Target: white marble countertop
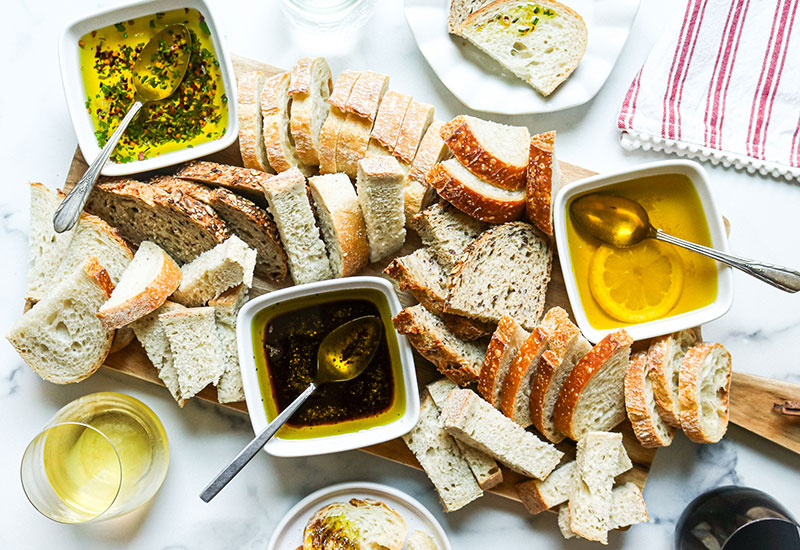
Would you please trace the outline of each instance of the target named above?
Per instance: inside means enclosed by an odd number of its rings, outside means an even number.
[[[304,459],[277,459],[261,455],[209,505],[196,496],[209,479],[253,435],[247,418],[194,399],[181,411],[163,389],[103,369],[81,384],[61,387],[40,381],[3,338],[0,344],[0,549],[109,549],[263,549],[279,519],[295,502],[314,490],[342,481],[363,480],[388,484],[416,496],[441,520],[456,550],[484,549],[501,541],[505,549],[556,548],[588,548],[590,543],[561,540],[553,516],[530,517],[519,504],[490,495],[457,513],[443,515],[432,487],[420,472],[358,452]],[[123,518],[87,526],[63,526],[41,517],[27,502],[18,479],[19,460],[27,443],[59,407],[80,395],[103,390],[122,391],[145,401],[161,417],[171,440],[171,465],[164,485],[148,507]],[[4,33],[0,34],[4,83],[0,90],[0,139],[4,169],[0,207],[0,256],[5,264],[0,273],[0,329],[4,333],[22,307],[27,255],[28,181],[40,181],[52,188],[62,185],[76,142],[62,95],[57,58],[57,35],[75,17],[118,2],[97,0],[55,1],[12,0],[3,4]],[[404,18],[401,0],[382,0],[372,21],[349,48],[329,43],[314,51],[295,39],[275,1],[210,0],[232,51],[288,68],[302,54],[325,53],[336,73],[346,67],[390,72],[393,86],[435,105],[439,119],[468,112],[437,79],[417,49]],[[610,547],[670,549],[675,521],[686,504],[702,491],[724,484],[741,484],[763,489],[800,516],[799,456],[733,426],[722,443],[698,447],[680,435],[671,447],[657,453],[645,494],[652,522],[610,536]],[[664,157],[660,153],[626,152],[619,146],[615,120],[624,93],[662,28],[663,19],[673,3],[644,0],[628,42],[608,82],[592,102],[569,111],[542,116],[495,119],[528,125],[533,131],[558,130],[560,158],[599,171],[610,170]],[[787,295],[736,272],[734,305],[726,317],[703,328],[706,339],[723,342],[733,355],[736,370],[800,383],[796,345],[800,338],[800,297]],[[740,254],[800,267],[799,233],[800,185],[708,165],[716,198],[732,225],[731,248]]]

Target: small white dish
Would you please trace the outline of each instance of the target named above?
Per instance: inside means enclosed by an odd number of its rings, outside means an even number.
[[[605,83],[626,41],[639,6],[639,0],[569,0],[564,3],[579,13],[587,25],[588,41],[586,52],[573,74],[550,96],[544,97],[527,84],[503,68],[495,61],[462,38],[448,34],[449,1],[445,0],[405,0],[405,15],[418,46],[433,70],[448,89],[466,106],[477,111],[508,115],[553,112],[581,105],[591,100]]]
[[[237,343],[245,396],[251,422],[255,433],[260,433],[269,423],[259,383],[252,332],[254,318],[262,310],[281,303],[304,297],[341,291],[367,289],[377,290],[385,299],[392,316],[400,312],[402,307],[392,286],[387,280],[378,277],[363,276],[329,280],[294,286],[268,293],[246,303],[239,312],[237,320]],[[273,456],[290,457],[317,455],[339,452],[377,444],[405,435],[417,424],[420,412],[420,403],[417,386],[415,365],[410,346],[405,336],[395,333],[396,338],[388,337],[389,345],[396,341],[402,370],[403,398],[405,402],[405,410],[402,416],[389,423],[354,432],[303,439],[280,438],[280,432],[265,445],[264,450]]]
[[[597,343],[606,335],[619,329],[596,329],[589,321],[584,311],[573,271],[566,230],[567,206],[573,198],[591,191],[597,191],[612,184],[644,177],[667,174],[681,174],[687,176],[695,186],[705,212],[713,248],[727,253],[729,249],[725,224],[711,192],[708,176],[703,167],[694,161],[670,160],[650,163],[611,173],[589,177],[561,188],[554,201],[554,230],[558,254],[569,300],[578,326],[589,341]],[[701,325],[721,317],[731,308],[733,297],[733,285],[732,268],[717,263],[717,297],[711,304],[695,310],[644,323],[623,326],[635,341],[658,336]]]
[[[335,502],[346,502],[353,498],[368,498],[382,501],[399,514],[406,523],[409,535],[418,529],[431,536],[440,550],[453,550],[442,527],[432,514],[422,504],[402,491],[383,485],[372,483],[342,483],[314,492],[290,509],[278,524],[267,546],[267,550],[295,550],[302,545],[304,528],[311,516],[322,507]]]
[[[100,11],[72,22],[61,34],[59,42],[59,60],[63,86],[69,112],[84,159],[90,163],[96,158],[101,149],[97,142],[91,117],[85,107],[86,96],[80,66],[80,56],[78,40],[87,33],[116,23],[172,10],[185,8],[194,9],[202,13],[209,28],[214,49],[220,65],[227,100],[228,120],[226,131],[219,139],[171,152],[162,154],[144,160],[124,163],[107,162],[100,174],[108,176],[117,176],[149,171],[181,163],[217,152],[231,145],[238,135],[237,96],[236,81],[229,53],[216,25],[212,12],[203,0],[146,0]]]

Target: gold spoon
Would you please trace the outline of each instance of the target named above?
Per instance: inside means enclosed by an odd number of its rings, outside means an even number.
[[[274,435],[320,385],[327,383],[349,381],[360,375],[367,367],[376,353],[384,326],[377,316],[363,316],[345,323],[330,332],[321,342],[317,354],[317,372],[314,381],[231,461],[200,494],[201,500],[208,502],[213,498],[225,487]]]
[[[575,224],[602,242],[621,248],[630,247],[650,238],[669,243],[711,258],[749,274],[782,290],[793,293],[800,290],[800,272],[787,268],[770,264],[762,263],[728,254],[672,236],[652,226],[646,210],[637,202],[620,196],[592,193],[574,200],[569,207],[570,215]]]
[[[128,125],[137,115],[143,106],[149,103],[166,99],[174,93],[184,78],[190,60],[192,39],[189,30],[183,25],[178,24],[168,26],[151,38],[139,54],[132,71],[132,78],[135,92],[134,101],[126,114],[101,151],[55,212],[53,220],[55,232],[61,233],[74,227],[86,203],[100,172],[106,163]]]

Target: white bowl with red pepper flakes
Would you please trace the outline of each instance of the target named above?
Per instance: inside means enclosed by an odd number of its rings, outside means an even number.
[[[217,152],[233,144],[238,134],[238,124],[235,77],[229,54],[215,25],[210,10],[203,0],[148,0],[93,14],[71,23],[62,33],[59,46],[60,67],[67,104],[83,157],[89,162],[95,158],[126,112],[134,97],[131,71],[138,54],[151,37],[170,24],[184,24],[192,36],[192,49],[187,73],[177,91],[168,99],[145,106],[128,128],[102,171],[102,175],[117,176],[149,171],[180,163]]]

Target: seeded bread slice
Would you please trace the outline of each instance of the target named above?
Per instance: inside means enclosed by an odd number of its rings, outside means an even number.
[[[653,393],[651,378],[648,376],[649,366],[646,352],[640,352],[633,355],[625,378],[625,402],[627,414],[637,438],[643,447],[649,448],[669,446],[675,436],[675,429],[664,421],[659,414]]]
[[[538,480],[528,480],[516,484],[515,488],[521,501],[529,513],[537,514],[560,505],[566,502],[572,489],[573,481],[576,465],[576,461],[571,461],[560,466],[551,473],[544,481]]]
[[[530,156],[528,168],[526,174],[526,218],[544,233],[553,236],[552,213],[552,203],[561,186],[562,174],[555,153],[555,131],[532,136],[530,143]]]
[[[498,409],[500,405],[500,398],[501,390],[510,366],[529,334],[512,317],[504,315],[500,318],[497,328],[492,336],[481,368],[481,372],[478,384],[478,390],[482,397]]]
[[[720,343],[701,343],[694,346],[686,353],[681,364],[679,397],[681,428],[692,441],[699,443],[714,443],[719,441],[726,433],[729,417],[729,399],[732,370],[731,355]]]
[[[356,71],[346,70],[339,74],[328,101],[331,107],[330,112],[323,125],[320,132],[320,144],[318,152],[320,173],[337,173],[336,157],[337,141],[339,133],[346,117],[345,106],[354,85],[362,74]]]
[[[440,315],[447,295],[446,282],[446,274],[428,247],[422,247],[407,255],[393,259],[383,271],[396,282],[401,291],[410,291],[417,300],[431,312]]]
[[[242,283],[209,301],[209,306],[214,308],[217,339],[218,337],[224,370],[217,385],[217,395],[219,403],[226,403],[244,401],[244,394],[236,338],[236,323],[238,311],[247,300],[248,288]]]
[[[465,214],[456,208],[446,203],[437,203],[425,209],[414,217],[412,227],[419,235],[422,241],[435,255],[442,267],[448,272],[454,267],[468,245],[490,226]]]
[[[290,110],[292,103],[292,99],[288,92],[289,87],[290,73],[280,73],[267,78],[264,84],[260,100],[261,115],[263,119],[263,134],[264,144],[270,165],[277,172],[285,171],[294,166],[299,168],[304,174],[311,174],[311,168],[305,165],[300,159],[290,133]]]
[[[358,162],[358,171],[356,183],[358,198],[366,225],[366,233],[370,251],[370,261],[375,262],[383,259],[400,249],[404,243],[406,235],[403,205],[403,185],[404,175],[395,159],[391,157],[364,158]]]
[[[243,163],[245,167],[269,172],[275,172],[269,163],[264,144],[260,99],[265,80],[264,74],[259,71],[252,71],[239,76],[237,88],[238,96],[239,144]]]
[[[295,143],[298,156],[303,163],[309,166],[319,165],[320,134],[323,125],[330,111],[330,106],[327,101],[332,91],[331,71],[326,60],[322,57],[306,57],[298,60],[291,71],[291,78],[288,92],[292,98],[291,111],[290,130]]]
[[[186,309],[185,306],[168,300],[158,309],[132,323],[131,326],[135,334],[158,373],[158,375],[180,407],[184,406],[186,400],[181,397],[177,371],[174,365],[173,358],[168,340],[162,324],[159,318],[160,314],[178,310]]]
[[[679,377],[683,359],[688,350],[698,342],[698,335],[694,330],[688,329],[676,333],[667,335],[654,339],[648,350],[649,376],[651,380],[653,393],[661,416],[670,425],[676,428],[680,426],[679,388],[680,384]]]
[[[183,167],[175,174],[175,178],[193,181],[216,187],[223,187],[229,189],[261,206],[266,206],[266,201],[263,192],[263,185],[270,179],[271,175],[261,171],[257,170],[205,161],[193,161]]]

